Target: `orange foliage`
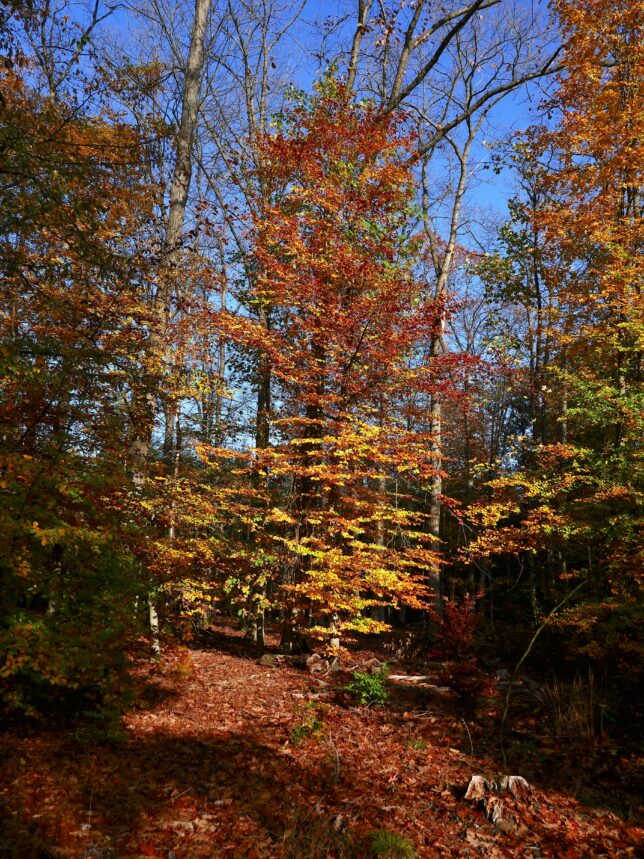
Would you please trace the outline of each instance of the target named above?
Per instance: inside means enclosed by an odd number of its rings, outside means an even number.
[[[426,527],[426,512],[415,502],[411,491],[428,485],[435,468],[427,434],[406,428],[413,425],[412,391],[427,392],[433,383],[427,368],[412,361],[419,344],[427,341],[436,324],[436,308],[427,303],[411,269],[415,243],[409,234],[410,174],[406,165],[410,142],[403,117],[381,118],[372,108],[351,105],[337,81],[327,79],[314,99],[297,104],[282,120],[277,131],[259,141],[262,167],[258,178],[265,194],[253,215],[251,228],[253,281],[248,314],[218,313],[211,322],[219,333],[257,355],[258,365],[271,369],[272,399],[270,444],[242,453],[200,446],[199,457],[213,467],[211,480],[200,489],[209,513],[197,517],[210,534],[206,551],[215,554],[219,581],[255,606],[280,605],[290,618],[322,632],[335,615],[339,626],[378,630],[384,624],[367,616],[371,606],[403,603],[420,607],[426,570],[437,560]]]

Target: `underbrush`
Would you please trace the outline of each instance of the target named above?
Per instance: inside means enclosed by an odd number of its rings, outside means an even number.
[[[12,646],[3,667],[0,697],[5,714],[31,720],[37,725],[45,717],[50,724],[75,724],[79,739],[117,741],[121,736],[120,722],[122,714],[134,702],[130,671],[132,660],[124,638],[119,649],[109,639],[109,630],[96,633],[91,648],[83,642],[85,629],[60,632],[31,622],[18,640],[14,630]]]
[[[587,676],[577,675],[571,684],[554,678],[539,688],[535,695],[556,736],[570,740],[591,740],[604,733],[607,706],[603,685],[597,681],[592,670],[589,670]]]
[[[356,835],[347,828],[345,820],[339,816],[331,819],[314,811],[297,815],[294,822],[285,832],[282,843],[284,859],[326,859],[331,856],[341,859],[351,859],[360,855],[356,852],[358,847]]]
[[[386,662],[380,669],[372,673],[364,673],[356,671],[352,675],[352,682],[348,684],[347,689],[357,700],[360,705],[365,706],[381,706],[387,701],[389,694],[385,684],[389,673],[389,669]]]
[[[291,826],[287,827],[282,843],[282,856],[286,859],[367,859],[416,859],[418,854],[412,842],[405,837],[384,828],[366,833],[357,833],[351,829],[343,815],[327,816],[314,809],[311,811],[299,813]]]
[[[466,593],[461,599],[443,599],[443,612],[441,616],[434,612],[434,621],[436,628],[436,645],[433,652],[447,661],[438,678],[440,683],[451,688],[456,697],[464,716],[473,717],[477,708],[482,700],[493,695],[495,690],[495,683],[480,665],[477,655],[477,642],[476,635],[481,616],[476,612],[476,599]]]
[[[416,859],[417,854],[414,846],[409,839],[385,829],[380,829],[370,835],[370,854],[374,857],[380,857],[380,859]]]
[[[291,730],[291,741],[295,744],[301,743],[305,739],[312,736],[321,734],[324,727],[322,719],[317,706],[314,702],[310,702],[302,707],[298,708],[298,712],[300,720]]]

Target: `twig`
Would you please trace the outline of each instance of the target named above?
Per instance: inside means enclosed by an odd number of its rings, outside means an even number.
[[[469,738],[471,750],[471,757],[473,760],[474,754],[474,750],[472,738],[469,728],[464,718],[460,718],[463,723],[466,729]]]
[[[177,799],[190,792],[194,787],[191,785],[180,793],[176,794],[161,802],[152,805],[153,809],[175,801]]]

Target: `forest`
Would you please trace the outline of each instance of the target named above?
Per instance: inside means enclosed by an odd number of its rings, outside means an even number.
[[[644,718],[643,385],[642,217],[644,210],[644,0],[19,0],[1,0],[0,16],[0,858],[324,859],[441,857],[635,857],[644,840],[642,725]]]

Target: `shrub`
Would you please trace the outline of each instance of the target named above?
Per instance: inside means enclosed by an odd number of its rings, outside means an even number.
[[[453,690],[463,710],[466,715],[473,715],[480,699],[489,696],[494,690],[494,681],[489,678],[481,668],[475,658],[445,663],[445,669],[439,675],[439,681]]]
[[[466,593],[461,600],[443,598],[443,614],[441,618],[434,612],[434,620],[437,624],[437,638],[440,648],[448,659],[460,660],[471,655],[475,648],[475,633],[481,616],[475,613],[476,601],[474,597]]]
[[[34,585],[35,597],[22,599],[23,606],[9,606],[0,624],[0,703],[4,708],[32,715],[47,713],[53,708],[66,707],[70,712],[88,715],[102,723],[106,714],[117,712],[128,695],[129,651],[138,627],[135,611],[138,569],[131,558],[102,546],[99,554],[77,540],[74,551],[65,556],[66,565],[57,589],[49,610]]]
[[[417,855],[414,845],[406,838],[385,829],[381,829],[371,834],[370,853],[372,857],[380,857],[380,859],[416,859]]]
[[[301,723],[293,727],[291,731],[291,740],[296,744],[308,737],[321,733],[323,728],[323,723],[318,713],[314,702],[310,702],[305,708],[302,708],[303,718]]]
[[[493,689],[493,684],[480,667],[475,654],[476,641],[475,634],[480,618],[476,613],[476,599],[467,592],[461,600],[443,598],[443,618],[434,617],[438,624],[437,637],[440,650],[448,660],[439,678],[442,683],[451,687],[465,713],[472,716],[480,698],[489,695]]]
[[[356,697],[359,703],[364,706],[378,706],[384,704],[388,697],[388,691],[385,684],[389,671],[387,664],[385,663],[382,668],[372,674],[357,672],[352,673],[353,681],[347,686],[347,690]]]
[[[289,824],[283,838],[281,855],[286,859],[327,859],[331,857],[338,859],[354,859],[358,856],[362,855],[359,844],[341,817],[330,818],[315,810],[305,811],[297,809],[294,820]]]

